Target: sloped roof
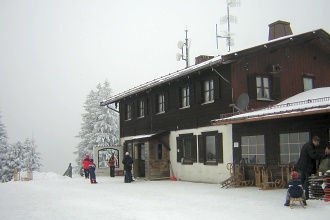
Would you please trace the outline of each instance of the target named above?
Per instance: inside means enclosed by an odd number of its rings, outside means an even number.
[[[142,84],[120,93],[112,96],[100,102],[100,105],[103,106],[116,102],[124,98],[143,91],[146,91],[154,87],[171,81],[190,74],[199,70],[209,68],[216,65],[223,65],[234,62],[236,60],[248,56],[257,52],[266,50],[269,51],[277,50],[278,49],[289,44],[295,44],[300,43],[305,41],[309,41],[321,48],[330,54],[330,35],[322,29],[319,29],[308,32],[296,35],[291,35],[275,39],[262,44],[237,51],[232,52],[221,55],[199,64],[195,65],[189,67],[169,74]]]
[[[210,122],[214,125],[226,124],[230,124],[254,121],[271,119],[278,118],[291,117],[301,115],[305,115],[325,113],[330,113],[330,87],[324,87],[322,88],[318,88],[303,92],[289,98],[273,106],[259,110],[236,115],[234,116],[218,119],[213,120]]]

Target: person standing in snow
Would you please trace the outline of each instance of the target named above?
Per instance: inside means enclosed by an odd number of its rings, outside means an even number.
[[[316,160],[320,160],[324,159],[326,154],[330,154],[329,150],[327,148],[325,151],[325,155],[318,154],[316,150],[316,147],[318,147],[320,142],[320,138],[318,136],[314,136],[311,141],[304,144],[301,149],[300,158],[298,159],[297,168],[301,170],[301,180],[305,193],[305,197],[307,201],[309,198],[309,178],[311,175],[316,173],[317,166],[316,165]]]
[[[85,176],[86,179],[90,178],[89,177],[89,166],[90,162],[89,155],[86,155],[86,157],[82,162],[83,167]]]
[[[90,180],[91,184],[96,183],[97,183],[96,180],[96,176],[95,172],[96,166],[94,162],[93,163],[93,159],[90,159],[89,168],[89,172]]]
[[[110,175],[111,177],[115,177],[115,165],[117,160],[115,156],[114,157],[114,153],[112,153],[110,157],[108,162],[110,169]]]
[[[125,176],[125,183],[129,183],[133,181],[132,178],[132,173],[131,173],[133,161],[131,157],[130,158],[128,151],[127,153],[126,151],[125,156],[122,162],[124,164]]]

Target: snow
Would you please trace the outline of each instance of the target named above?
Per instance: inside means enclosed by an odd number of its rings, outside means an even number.
[[[300,93],[285,100],[273,106],[259,110],[245,113],[225,118],[212,120],[214,122],[227,121],[241,119],[266,117],[266,116],[290,114],[298,112],[302,112],[322,110],[326,110],[330,109],[330,87],[325,87],[321,88],[317,88]]]
[[[160,181],[147,181],[139,179],[132,183],[125,183],[122,175],[114,178],[106,177],[97,177],[98,184],[91,184],[85,178],[78,176],[71,178],[58,175],[54,173],[44,173],[34,172],[33,181],[13,181],[1,184],[0,189],[0,219],[9,219],[13,220],[20,219],[47,220],[58,219],[77,219],[81,220],[88,219],[172,219],[251,219],[255,220],[262,219],[315,219],[326,218],[330,211],[330,204],[320,200],[307,200],[308,206],[304,209],[296,203],[292,209],[284,206],[286,189],[260,190],[256,187],[222,189],[220,184],[211,184],[164,180]]]

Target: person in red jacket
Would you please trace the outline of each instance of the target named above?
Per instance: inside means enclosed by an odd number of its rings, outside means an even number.
[[[90,162],[89,155],[86,155],[86,157],[82,162],[83,167],[85,176],[86,179],[90,178],[89,177],[89,166]]]
[[[110,169],[110,176],[113,177],[115,176],[115,166],[117,162],[117,160],[115,156],[114,157],[114,153],[112,153],[110,158],[109,158],[108,162]]]

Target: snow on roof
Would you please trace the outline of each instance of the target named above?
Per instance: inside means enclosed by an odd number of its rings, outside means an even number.
[[[139,92],[147,90],[157,85],[159,85],[177,78],[184,76],[201,69],[205,68],[205,67],[214,65],[218,63],[221,63],[221,56],[219,56],[209,60],[196,65],[191,66],[189,67],[169,74],[155,79],[140,85],[132,88],[128,90],[113,96],[100,102],[100,105],[104,106],[105,105],[110,104],[119,100],[123,98]]]
[[[219,124],[226,124],[233,123],[236,121],[242,120],[247,121],[247,120],[251,121],[263,118],[267,118],[278,116],[284,117],[288,117],[294,115],[298,113],[313,113],[322,111],[330,112],[330,87],[326,87],[322,88],[318,88],[303,92],[289,98],[273,106],[259,110],[245,113],[225,118],[217,119],[211,121],[214,125]]]
[[[225,64],[234,61],[229,58],[237,54],[251,49],[261,47],[259,46],[267,47],[267,45],[284,40],[289,39],[293,40],[296,37],[305,35],[309,33],[313,33],[314,34],[318,32],[323,33],[327,33],[322,29],[318,29],[311,31],[295,35],[290,35],[282,37],[257,45],[236,51],[228,53],[222,54],[221,56],[217,56],[211,59],[196,65],[191,66],[187,68],[165,75],[130,89],[108,98],[100,102],[100,105],[103,106],[113,103],[131,95],[135,94],[139,92],[144,91],[156,86],[170,81],[197,71],[204,68],[209,67],[213,65],[220,64]]]

